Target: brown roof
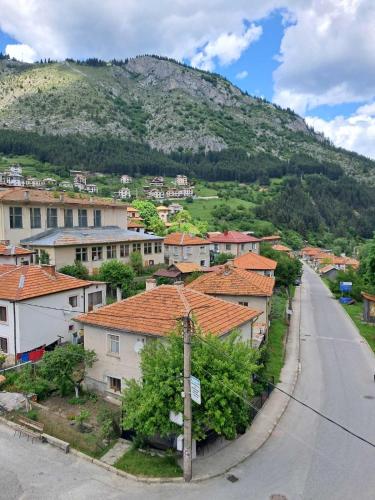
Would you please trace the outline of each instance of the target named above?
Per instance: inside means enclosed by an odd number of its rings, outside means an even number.
[[[83,287],[90,285],[92,282],[79,279],[59,273],[54,270],[54,266],[23,265],[19,266],[13,265],[0,265],[0,299],[18,301]]]
[[[175,267],[182,273],[189,273],[199,271],[201,271],[201,267],[197,264],[195,263],[185,262],[183,263],[175,263],[174,266]]]
[[[261,312],[206,295],[184,287],[169,285],[163,285],[111,305],[102,307],[89,313],[78,316],[76,320],[82,323],[131,332],[160,336],[164,336],[175,329],[178,322],[189,310],[193,310],[194,315],[203,332],[220,336],[259,316]]]
[[[35,189],[31,189],[15,187],[15,188],[6,189],[0,191],[0,202],[13,203],[47,204],[56,205],[79,205],[111,207],[113,208],[126,209],[126,205],[103,198],[93,197],[77,193],[74,197],[65,193],[59,193],[57,194],[51,191]]]
[[[33,250],[29,250],[21,247],[16,247],[16,246],[1,244],[0,242],[0,255],[5,256],[23,255],[27,255],[35,253]]]
[[[275,260],[250,252],[247,253],[242,255],[234,259],[234,265],[239,268],[249,270],[276,270],[277,263]]]
[[[291,250],[290,248],[280,244],[275,244],[277,245],[273,245],[272,248],[273,250],[283,252],[290,252]]]
[[[336,270],[336,267],[332,265],[327,265],[325,266],[319,270],[319,273],[322,274],[326,273],[333,270]]]
[[[209,238],[210,242],[215,243],[239,243],[258,242],[261,240],[251,235],[248,235],[238,231],[227,231],[227,232],[216,234],[209,234]]]
[[[281,240],[281,236],[279,235],[271,235],[269,236],[265,236],[259,239],[261,239],[261,240],[266,242],[269,241],[276,241]]]
[[[361,292],[361,295],[366,299],[370,301],[375,302],[375,295],[370,294],[366,292]]]
[[[190,246],[193,245],[209,245],[210,243],[209,241],[204,239],[187,233],[175,232],[176,233],[171,233],[166,236],[164,240],[164,244],[167,245],[181,246],[186,245]]]
[[[275,283],[275,279],[270,277],[264,276],[257,273],[229,266],[222,266],[224,267],[213,272],[206,273],[195,280],[186,287],[188,287],[201,292],[214,295],[221,295],[266,296],[272,296]]]
[[[130,228],[144,228],[145,226],[140,220],[135,218],[130,218],[132,219],[128,219],[127,223],[127,227]]]

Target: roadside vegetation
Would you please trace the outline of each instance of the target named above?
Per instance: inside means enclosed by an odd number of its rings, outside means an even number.
[[[151,452],[132,449],[127,452],[115,463],[115,467],[126,472],[136,475],[150,477],[178,477],[182,475],[182,471],[176,460],[175,454],[172,452],[162,455],[155,453],[151,454]]]

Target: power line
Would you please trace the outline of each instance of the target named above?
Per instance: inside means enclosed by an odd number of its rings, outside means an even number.
[[[271,382],[266,380],[261,377],[257,376],[261,380],[269,384],[274,388],[278,390],[282,393],[286,395],[301,405],[309,409],[322,418],[328,421],[354,437],[375,448],[375,444],[351,430],[342,424],[327,416],[318,410],[314,408],[308,404],[300,400]],[[218,352],[231,361],[238,362],[235,360],[224,351],[220,350],[215,347],[216,353]],[[196,338],[203,342],[210,347],[215,348],[210,344],[206,340],[199,336],[195,335],[195,339]],[[229,387],[227,387],[239,397],[252,407],[255,408],[250,402],[246,400],[240,395],[236,393]],[[200,368],[204,369],[203,367]]]

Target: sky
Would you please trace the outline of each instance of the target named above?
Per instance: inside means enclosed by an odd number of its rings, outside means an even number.
[[[196,67],[222,74],[242,89],[294,110],[305,118],[309,125],[322,132],[338,145],[375,159],[375,0],[223,0],[114,0],[45,0],[0,0],[0,51],[8,53],[12,57],[29,62],[44,58],[56,59],[97,57],[102,59],[125,58],[141,54],[157,54],[172,57]]]

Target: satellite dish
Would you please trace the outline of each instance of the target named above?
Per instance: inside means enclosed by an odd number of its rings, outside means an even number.
[[[140,353],[144,346],[144,344],[141,340],[137,340],[134,345],[134,351],[138,354]]]

